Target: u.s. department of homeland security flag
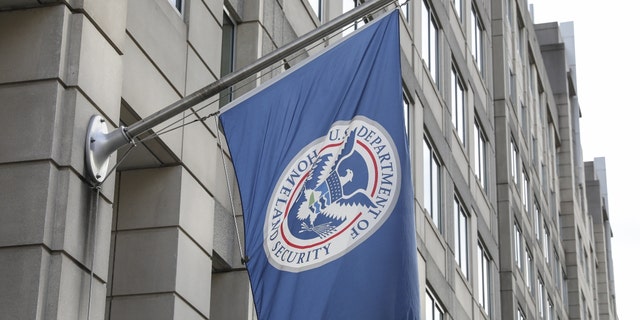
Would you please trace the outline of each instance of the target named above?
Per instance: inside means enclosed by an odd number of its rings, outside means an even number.
[[[394,11],[313,59],[243,97],[220,115],[239,186],[244,216],[247,266],[256,308],[259,319],[420,319],[420,309],[411,174],[404,126],[402,102],[398,13]]]

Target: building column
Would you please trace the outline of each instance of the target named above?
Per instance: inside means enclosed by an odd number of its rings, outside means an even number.
[[[210,311],[214,210],[214,200],[189,172],[181,166],[126,171],[121,172],[117,190],[117,208],[114,219],[112,266],[107,315],[107,319],[208,319]]]
[[[3,132],[0,136],[0,286],[4,289],[0,294],[0,308],[4,319],[103,319],[104,313],[108,264],[109,236],[113,194],[113,178],[106,180],[98,199],[84,177],[84,150],[86,127],[92,114],[100,114],[108,120],[111,128],[118,124],[122,75],[120,47],[125,34],[126,0],[108,1],[86,0],[69,3],[62,1],[29,1],[4,8],[0,15],[0,101],[0,126]],[[98,202],[97,213],[91,208]]]

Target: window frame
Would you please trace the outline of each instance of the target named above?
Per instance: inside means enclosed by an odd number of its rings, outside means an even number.
[[[452,64],[451,73],[451,110],[453,127],[457,137],[459,138],[463,145],[466,145],[466,117],[467,113],[466,100],[466,88],[462,79],[462,77],[458,69],[455,64]]]
[[[534,264],[532,252],[528,246],[526,246],[525,249],[525,276],[525,283],[530,293],[532,292],[534,279]]]
[[[537,298],[538,303],[537,304],[537,308],[541,319],[546,319],[545,314],[546,316],[545,299],[545,291],[544,280],[543,282],[542,277],[539,273],[538,275]]]
[[[442,210],[441,205],[442,201],[441,174],[442,163],[439,159],[436,152],[426,134],[423,137],[423,204],[436,228],[443,234],[442,221]],[[428,157],[429,162],[428,167],[426,162]]]
[[[236,55],[237,51],[237,23],[225,8],[223,12],[222,40],[221,47],[220,77],[233,72],[235,68]],[[234,92],[234,87],[230,86],[220,92],[218,96],[219,98],[218,103],[220,108],[233,100]],[[230,33],[226,30],[231,26]],[[226,38],[228,33],[230,35],[230,39]],[[228,63],[224,63],[226,58],[228,58]]]
[[[368,22],[368,18],[364,17],[352,23],[350,27],[343,28],[342,35],[345,36],[361,28]],[[362,4],[365,0],[342,0],[342,12],[343,14],[354,9],[358,6]]]
[[[478,255],[477,274],[477,281],[476,285],[477,289],[478,301],[483,311],[489,316],[491,312],[491,259],[484,245],[481,240],[478,243],[477,251]]]
[[[408,96],[404,90],[402,95],[403,99],[403,115],[404,119],[405,131],[407,137],[407,141],[410,147],[410,113],[411,103]]]
[[[312,11],[321,23],[323,21],[322,16],[324,12],[324,1],[322,0],[307,0],[309,6],[312,10]]]
[[[521,194],[523,208],[525,213],[529,213],[530,211],[530,204],[529,199],[530,195],[529,184],[529,176],[525,168],[523,168],[521,172],[522,172]]]
[[[454,202],[453,206],[454,214],[455,255],[457,264],[467,280],[469,279],[468,271],[469,265],[469,223],[469,216],[458,196],[454,196]]]
[[[471,49],[472,55],[481,75],[484,75],[484,62],[485,58],[484,45],[484,30],[485,30],[483,22],[476,4],[473,4],[471,9],[472,19],[473,24],[471,38],[472,47]]]
[[[514,261],[518,269],[522,270],[522,230],[520,226],[516,220],[514,223]]]
[[[486,162],[487,158],[486,151],[488,142],[485,134],[477,119],[474,122],[474,153],[475,157],[474,162],[474,168],[475,174],[479,181],[484,191],[486,192],[488,191],[487,170],[487,166]]]
[[[436,17],[433,11],[433,8],[431,4],[428,0],[422,0],[421,11],[421,28],[422,36],[421,47],[422,59],[426,66],[433,81],[438,88],[440,84],[440,74],[439,70],[440,64],[440,26]]]
[[[182,15],[184,11],[185,1],[186,0],[168,0],[168,1],[175,10]]]
[[[526,320],[526,317],[520,306],[518,306],[517,311],[517,318],[515,319],[520,320]]]
[[[443,320],[445,313],[444,309],[439,301],[437,297],[429,287],[427,284],[425,287],[425,293],[426,291],[425,297],[426,301],[425,302],[425,320]],[[431,311],[431,315],[429,315],[429,311]]]
[[[520,166],[519,155],[519,149],[516,142],[515,143],[515,138],[512,137],[510,141],[510,153],[511,177],[516,186],[517,184],[518,186],[518,175]]]
[[[460,22],[463,22],[463,0],[452,0],[452,4],[454,8],[454,12],[455,12],[457,17]]]
[[[551,242],[549,229],[546,223],[544,223],[543,228],[544,228],[543,243],[543,253],[546,263],[549,264],[550,262],[550,242]]]

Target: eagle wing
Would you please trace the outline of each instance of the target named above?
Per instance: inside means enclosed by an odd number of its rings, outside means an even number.
[[[322,213],[330,218],[344,220],[355,217],[357,214],[370,208],[376,208],[377,206],[361,189],[348,196],[337,200],[328,206]]]
[[[342,159],[347,157],[350,153],[351,154],[354,148],[355,144],[355,131],[351,131],[347,137],[344,141],[339,153],[330,171],[334,171]]]
[[[313,190],[323,183],[327,176],[328,176],[327,172],[329,172],[328,168],[330,164],[330,160],[335,156],[330,153],[321,156],[314,162],[310,170],[310,173],[305,182],[304,187],[307,190]]]

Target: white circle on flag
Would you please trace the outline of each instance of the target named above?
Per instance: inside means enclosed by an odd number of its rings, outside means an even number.
[[[269,262],[274,267],[282,271],[298,272],[316,268],[341,257],[363,243],[381,227],[394,209],[399,194],[401,171],[397,150],[388,132],[378,123],[364,116],[356,116],[350,121],[340,121],[333,124],[324,137],[320,137],[302,149],[289,163],[282,173],[271,194],[264,225],[264,249]]]

